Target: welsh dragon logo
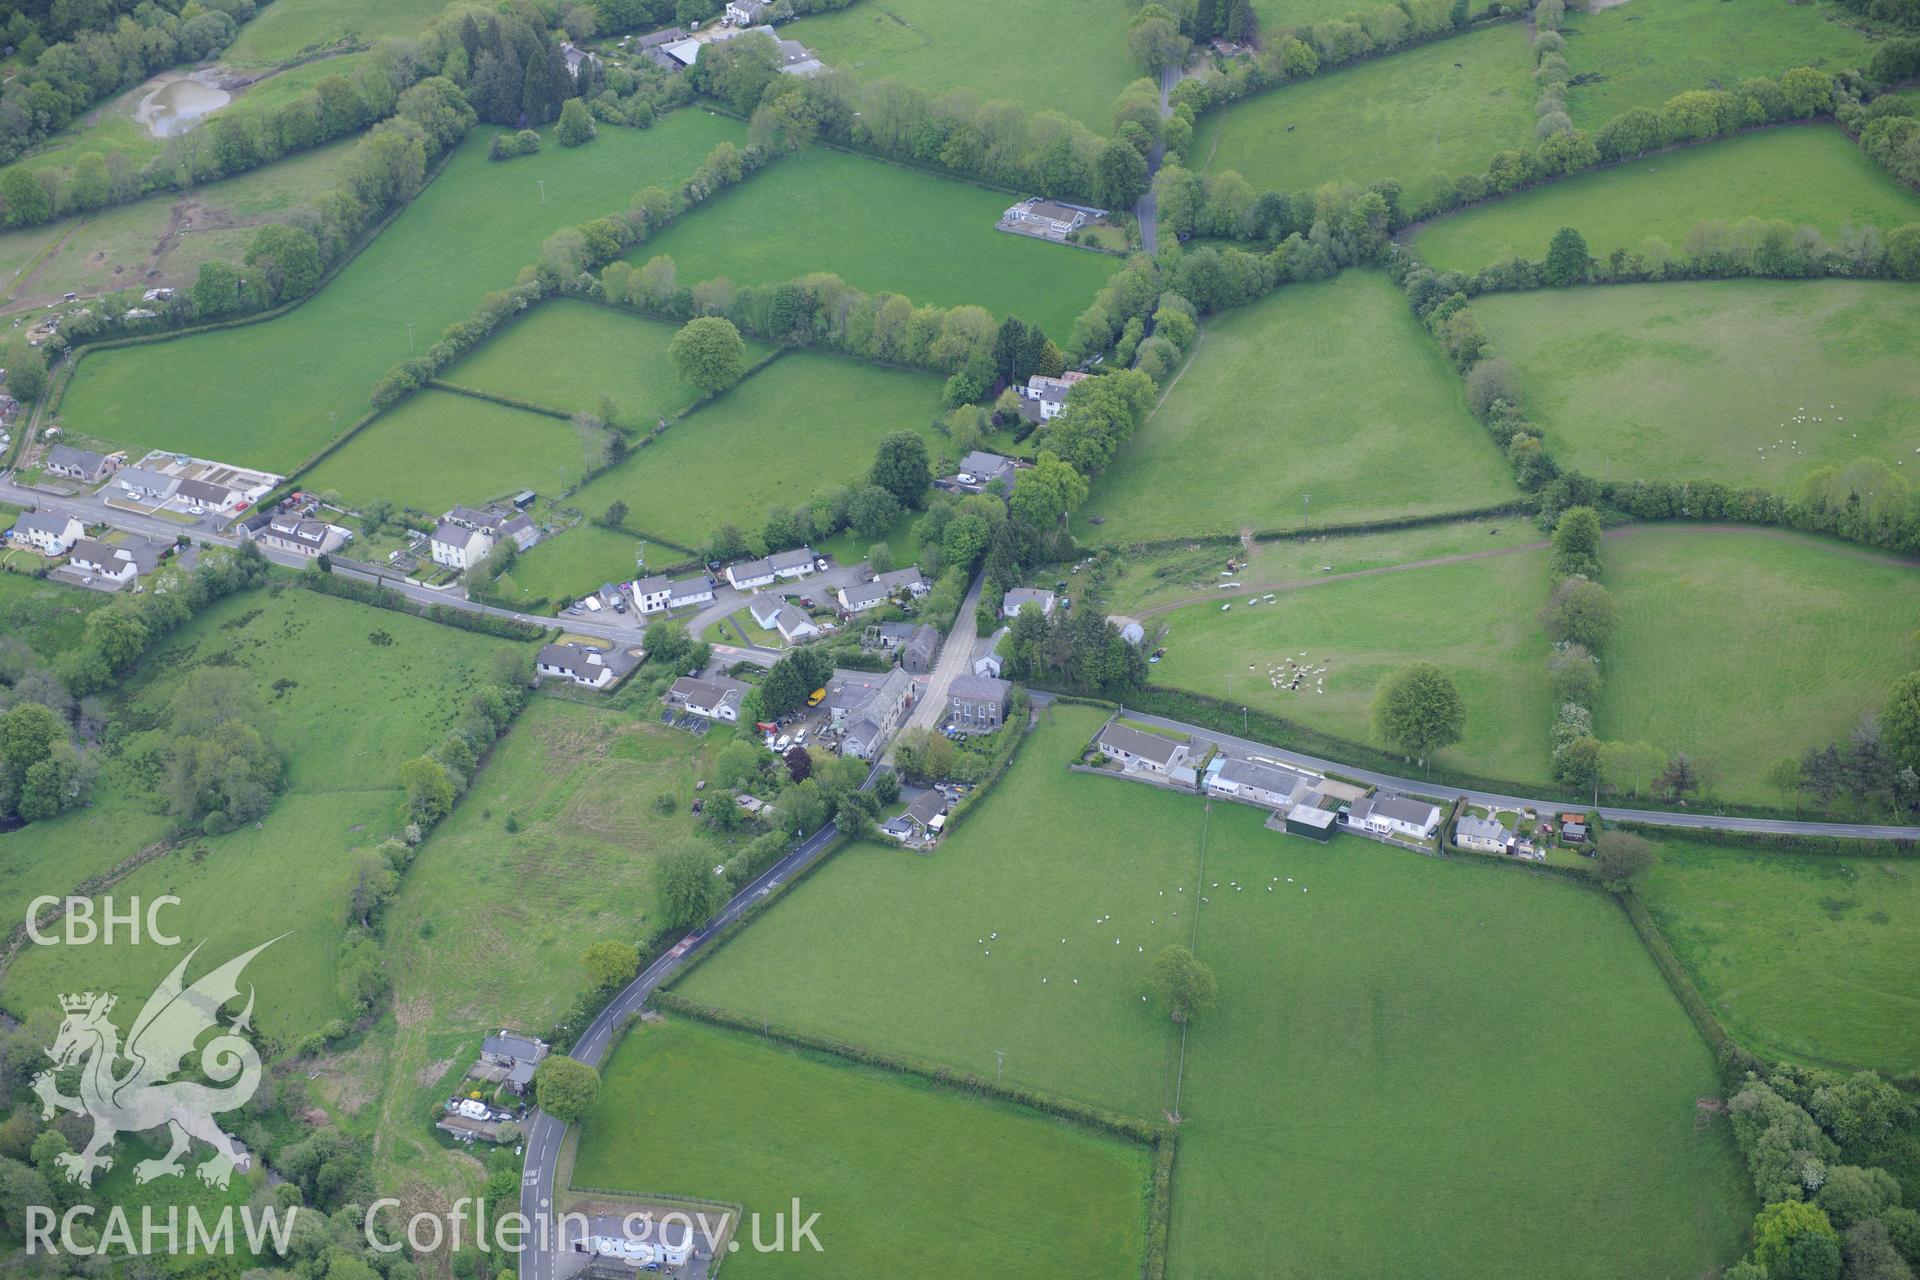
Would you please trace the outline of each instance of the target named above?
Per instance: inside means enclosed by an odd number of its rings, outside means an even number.
[[[212,1118],[244,1105],[259,1088],[262,1060],[243,1033],[249,1032],[254,999],[249,983],[245,1008],[229,1025],[219,1022],[220,1009],[239,996],[239,978],[247,963],[278,938],[244,953],[187,986],[184,975],[199,946],[178,964],[143,1006],[122,1047],[118,1030],[109,1017],[117,997],[92,992],[60,996],[65,1017],[49,1053],[55,1068],[36,1075],[32,1087],[43,1103],[42,1118],[51,1119],[57,1109],[90,1116],[94,1126],[85,1150],[58,1156],[59,1166],[73,1182],[88,1186],[95,1172],[112,1168],[112,1156],[104,1154],[119,1133],[168,1128],[172,1146],[164,1157],[140,1161],[134,1170],[137,1182],[183,1174],[182,1160],[195,1137],[214,1148],[214,1154],[194,1170],[203,1183],[226,1188],[234,1168],[247,1169],[250,1157]],[[80,1063],[78,1098],[59,1094],[55,1073]],[[195,1052],[200,1073],[220,1087],[172,1079]],[[210,1028],[220,1033],[196,1049],[196,1043]]]

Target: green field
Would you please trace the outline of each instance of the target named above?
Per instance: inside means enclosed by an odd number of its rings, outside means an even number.
[[[1920,219],[1920,200],[1833,127],[1821,125],[1768,130],[1625,163],[1526,191],[1428,223],[1413,241],[1422,259],[1437,270],[1471,271],[1516,257],[1542,261],[1553,233],[1568,225],[1582,232],[1594,257],[1604,259],[1615,249],[1637,251],[1648,237],[1658,237],[1679,252],[1694,224],[1706,218],[1736,222],[1748,215],[1815,227],[1836,244],[1844,228],[1874,225],[1885,231]]]
[[[863,291],[900,293],[921,305],[980,304],[995,315],[1019,314],[1064,344],[1075,317],[1122,264],[1118,257],[998,231],[995,224],[1013,198],[1006,193],[838,151],[810,149],[782,161],[770,171],[718,197],[709,206],[628,255],[638,265],[660,254],[673,258],[682,285],[725,275],[737,284],[776,282],[819,271],[833,272]]]
[[[850,482],[866,473],[880,437],[897,430],[919,430],[937,450],[932,424],[940,410],[940,381],[929,375],[885,368],[808,351],[794,351],[680,421],[662,436],[580,490],[571,502],[595,518],[616,498],[629,506],[628,526],[688,547],[698,546],[724,522],[758,530],[771,506],[798,506],[824,486]]]
[[[1152,669],[1154,682],[1245,704],[1347,739],[1389,749],[1372,728],[1370,711],[1378,681],[1400,666],[1423,659],[1440,665],[1456,679],[1467,712],[1463,741],[1437,754],[1438,762],[1483,776],[1521,782],[1547,777],[1551,709],[1547,687],[1547,643],[1534,618],[1547,590],[1546,553],[1533,549],[1489,558],[1306,586],[1251,607],[1251,591],[1219,592],[1220,603],[1195,604],[1154,619],[1168,624],[1165,658]],[[1269,674],[1290,659],[1316,670],[1296,691],[1275,687]]]
[[[429,20],[444,7],[442,0],[274,0],[242,27],[239,37],[223,56],[224,61],[241,67],[281,63],[307,52],[342,44],[363,45],[387,36],[412,36],[425,28]]]
[[[1660,860],[1638,891],[1727,1029],[1747,1048],[1766,1057],[1875,1068],[1891,1074],[1909,1071],[1920,1058],[1920,988],[1910,961],[1920,943],[1920,866],[1909,861],[1750,852],[1677,837],[1660,838]]]
[[[804,1215],[818,1212],[819,1251],[756,1254],[744,1225],[726,1270],[751,1277],[862,1277],[991,1275],[1008,1277],[1119,1276],[1137,1271],[1145,1247],[1146,1150],[1026,1111],[941,1091],[909,1077],[798,1053],[755,1038],[684,1021],[662,1025],[635,1026],[608,1063],[599,1102],[583,1123],[575,1183],[737,1202],[762,1218],[763,1241],[772,1239],[771,1220],[798,1195]]]
[[[630,579],[636,574],[636,560],[642,549],[638,539],[591,522],[584,522],[545,539],[520,556],[510,570],[495,580],[494,590],[505,598],[527,603],[545,598],[555,605],[607,582]],[[670,562],[678,558],[678,553],[656,551],[656,562]]]
[[[1602,739],[1648,742],[1666,752],[1685,750],[1705,769],[1712,793],[1727,801],[1779,805],[1783,798],[1762,780],[1772,761],[1846,738],[1864,713],[1878,710],[1894,680],[1914,667],[1914,619],[1920,616],[1920,585],[1911,566],[1837,543],[1754,530],[1716,532],[1671,526],[1646,528],[1608,542],[1603,561],[1621,620],[1605,657],[1606,679],[1595,722]]]
[[[782,34],[806,43],[830,64],[849,67],[863,80],[891,77],[929,91],[972,90],[983,100],[1009,100],[1033,110],[1057,110],[1104,134],[1110,126],[1110,106],[1119,92],[1141,74],[1126,49],[1125,32],[1132,10],[1123,0],[973,0],[962,6],[934,0],[886,0],[881,4],[856,4],[834,13],[802,19]]]
[[[1868,40],[1845,24],[1850,18],[1835,5],[1798,3],[1793,0],[1751,0],[1737,5],[1724,0],[1631,0],[1596,12],[1569,12],[1564,27],[1570,71],[1582,80],[1568,92],[1568,108],[1576,126],[1593,130],[1633,107],[1657,108],[1675,94],[1694,89],[1735,88],[1745,77],[1778,75],[1792,68],[1809,65],[1830,70],[1862,66],[1871,55]]]
[[[1713,1063],[1622,917],[1603,897],[1561,883],[1425,859],[1345,838],[1325,848],[1264,831],[1259,811],[1063,771],[1102,720],[1092,709],[1057,707],[1025,744],[1009,775],[931,859],[860,845],[843,852],[687,979],[684,995],[752,1015],[981,1072],[1003,1049],[1008,1080],[1152,1116],[1167,1106],[1179,1057],[1167,1021],[1140,1001],[1146,965],[1160,946],[1193,938],[1220,978],[1219,1007],[1196,1024],[1186,1050],[1171,1269],[1176,1276],[1694,1276],[1733,1253],[1747,1206],[1726,1130],[1695,1131],[1694,1099],[1717,1092]],[[1417,1229],[1382,1231],[1388,1217]]]
[[[1752,1200],[1728,1127],[1695,1106],[1722,1091],[1715,1064],[1620,911],[1599,893],[1498,868],[1445,863],[1346,838],[1325,849],[1264,831],[1254,810],[1216,805],[1206,867],[1212,903],[1204,910],[1197,951],[1220,974],[1220,1006],[1189,1037],[1169,1274],[1179,1280],[1219,1276],[1324,1277],[1695,1277],[1713,1273],[1743,1246]],[[1294,895],[1289,875],[1313,892]]]
[[[335,490],[352,505],[382,497],[435,515],[457,503],[475,505],[528,488],[552,495],[578,484],[587,471],[587,451],[604,449],[605,431],[579,431],[568,421],[455,393],[430,389],[418,392],[382,415],[300,480],[317,491]]]
[[[221,960],[288,932],[249,968],[261,991],[255,1024],[283,1047],[345,1011],[334,973],[356,861],[401,829],[404,817],[398,766],[432,745],[459,714],[474,684],[500,652],[531,659],[526,648],[293,588],[243,593],[212,606],[146,658],[136,679],[117,699],[115,719],[129,728],[101,778],[93,807],[0,836],[0,865],[9,868],[1,904],[15,920],[34,893],[59,892],[133,854],[165,832],[155,785],[164,770],[166,729],[162,711],[192,668],[236,664],[251,670],[271,717],[269,736],[287,758],[286,787],[263,822],[214,838],[193,840],[113,886],[114,895],[153,897],[172,892],[183,900],[167,917],[169,928]],[[121,992],[130,1014],[180,957],[165,948],[118,946],[93,948],[27,947],[6,974],[4,1002],[11,1011],[44,1010],[56,992],[102,986]]]
[[[638,941],[654,932],[653,855],[673,842],[693,837],[697,820],[688,810],[716,743],[604,708],[539,697],[529,706],[489,758],[465,801],[423,844],[387,914],[385,957],[404,1016],[342,1060],[340,1072],[329,1074],[328,1095],[345,1110],[372,1104],[360,1118],[379,1131],[377,1175],[382,1187],[409,1187],[415,1182],[465,1189],[462,1166],[418,1119],[470,1064],[485,1030],[508,1025],[543,1035],[588,981],[577,957],[592,941]],[[665,794],[678,808],[664,816],[652,807]]]
[[[1411,49],[1240,101],[1203,120],[1191,145],[1195,165],[1213,173],[1235,169],[1257,189],[1310,191],[1329,181],[1363,185],[1385,177],[1401,181],[1409,205],[1418,205],[1431,191],[1434,177],[1481,172],[1496,151],[1529,144],[1533,137],[1532,56],[1523,24],[1511,23]]]
[[[1352,14],[1367,11],[1369,6],[1356,0],[1254,0],[1253,6],[1258,17],[1260,30],[1267,38],[1284,28],[1299,27],[1346,18]]]
[[[448,371],[446,382],[573,413],[599,413],[603,397],[613,400],[613,420],[625,426],[652,429],[659,419],[676,417],[700,398],[698,390],[681,380],[667,356],[667,347],[677,330],[670,324],[572,299],[556,298],[531,311]],[[748,340],[748,363],[753,364],[771,352],[770,344]]]
[[[1481,297],[1474,305],[1495,351],[1515,364],[1521,397],[1561,467],[1611,479],[1713,480],[1792,494],[1814,467],[1870,459],[1920,468],[1920,395],[1913,378],[1911,354],[1920,340],[1920,291],[1895,283],[1831,280],[1797,282],[1745,280],[1616,286]]]
[[[1076,516],[1075,533],[1088,541],[1114,541],[1300,528],[1307,495],[1314,526],[1355,523],[1383,516],[1470,510],[1512,500],[1516,491],[1501,453],[1467,411],[1458,379],[1385,275],[1351,270],[1328,282],[1284,286],[1265,299],[1210,320],[1195,354],[1156,412],[1121,452]]]
[[[0,635],[24,641],[44,661],[51,661],[80,643],[87,616],[106,599],[101,594],[14,573],[0,573]]]
[[[468,315],[485,291],[508,286],[553,229],[624,209],[634,190],[653,182],[668,185],[693,170],[716,142],[742,137],[739,124],[699,111],[681,111],[647,131],[607,128],[590,147],[553,148],[511,164],[491,164],[484,158],[491,130],[476,129],[438,178],[362,253],[308,303],[267,322],[96,355],[82,362],[61,407],[63,423],[90,437],[139,450],[160,447],[287,472],[364,414],[372,384],[409,351],[409,321],[414,349],[425,350],[449,324]],[[192,415],[155,416],[155,403],[194,404]]]
[[[0,233],[0,293],[8,307],[51,302],[67,292],[91,294],[122,289],[191,286],[203,261],[219,259],[240,263],[260,224],[285,220],[333,189],[341,163],[358,140],[349,137],[224,181],[202,185],[187,193],[158,194],[91,214],[64,219],[48,226]],[[44,251],[47,258],[8,292],[14,273],[25,270]]]

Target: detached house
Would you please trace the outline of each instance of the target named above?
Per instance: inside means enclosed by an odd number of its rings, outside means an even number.
[[[97,482],[109,470],[109,462],[106,456],[94,451],[80,449],[62,444],[55,444],[49,448],[44,466],[45,472],[87,483]]]
[[[1003,617],[1015,620],[1026,606],[1037,606],[1043,616],[1052,614],[1057,599],[1052,591],[1024,588],[1015,588],[1007,591],[1003,597],[1001,613]]]
[[[1016,480],[1017,465],[1015,460],[996,454],[975,450],[969,452],[961,461],[955,473],[948,481],[953,488],[969,492],[985,492],[998,481],[1003,493],[1011,493]]]
[[[160,504],[173,496],[179,485],[178,479],[146,468],[138,467],[127,467],[117,473],[115,488],[119,491],[117,495],[143,504]]]
[[[964,732],[991,732],[1001,727],[1009,704],[1012,687],[1007,680],[962,674],[954,678],[949,688],[949,716],[954,728]]]
[[[744,27],[752,26],[762,21],[772,7],[770,0],[730,0],[724,11],[724,21],[730,25]]]
[[[916,565],[880,575],[868,582],[841,588],[837,595],[843,609],[851,613],[858,613],[887,603],[897,592],[907,591],[917,598],[925,596],[931,588]]]
[[[138,569],[131,551],[123,547],[114,547],[92,539],[82,538],[73,544],[69,565],[86,573],[124,585],[135,577]]]
[[[566,679],[579,686],[595,689],[604,689],[616,681],[618,675],[607,662],[605,654],[600,650],[575,643],[546,644],[536,657],[536,671],[540,676]]]
[[[761,596],[755,598],[750,607],[751,616],[761,627],[778,631],[785,641],[792,643],[821,634],[821,629],[804,612],[776,597]]]
[[[430,539],[431,558],[435,563],[463,572],[481,564],[492,552],[495,540],[489,531],[444,520],[437,525]]]
[[[1003,214],[1002,221],[1016,228],[1049,236],[1062,238],[1086,225],[1089,220],[1089,211],[1042,198],[1029,198],[1010,207]]]
[[[666,696],[668,704],[704,718],[737,724],[739,707],[748,687],[744,683],[716,675],[710,678],[682,677],[673,682]]]
[[[27,512],[18,517],[11,530],[11,537],[17,542],[23,543],[48,556],[65,555],[84,535],[84,527],[78,519],[68,516],[39,512]]]
[[[1089,377],[1081,371],[1069,371],[1057,377],[1037,374],[1031,376],[1026,384],[1018,389],[1021,397],[1021,413],[1028,421],[1041,422],[1054,418],[1064,409],[1068,393],[1073,385]]]
[[[188,478],[179,481],[174,496],[188,504],[218,511],[225,510],[244,496],[226,485]]]
[[[1189,750],[1186,743],[1131,728],[1113,720],[1104,726],[1096,742],[1098,750],[1127,769],[1166,774],[1183,763]]]
[[[1464,848],[1478,851],[1499,853],[1505,850],[1510,835],[1504,825],[1494,819],[1465,815],[1458,820],[1455,831],[1455,843]]]
[[[1230,758],[1206,775],[1205,788],[1210,793],[1273,809],[1287,809],[1309,794],[1318,780],[1299,771],[1238,758]]]
[[[265,546],[307,556],[315,556],[335,550],[349,539],[350,532],[344,528],[321,521],[306,519],[295,513],[271,514],[265,520],[247,525],[249,532]]]
[[[816,570],[816,555],[809,546],[776,553],[764,559],[747,561],[728,566],[725,572],[729,582],[736,590],[749,590],[769,585],[778,580],[797,580],[809,575]]]
[[[1434,804],[1387,792],[1381,792],[1372,797],[1364,797],[1351,803],[1345,815],[1346,826],[1359,828],[1377,835],[1390,835],[1419,840],[1429,839],[1440,824],[1440,809]]]

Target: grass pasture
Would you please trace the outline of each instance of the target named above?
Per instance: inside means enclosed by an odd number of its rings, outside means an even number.
[[[1568,92],[1569,111],[1576,126],[1593,130],[1633,107],[1657,108],[1675,94],[1694,89],[1732,88],[1751,76],[1775,77],[1799,65],[1831,70],[1864,65],[1870,55],[1868,40],[1848,24],[1849,17],[1833,3],[1797,3],[1792,0],[1753,0],[1735,5],[1724,0],[1630,0],[1595,12],[1569,12],[1564,27],[1570,71],[1581,79]]]
[[[1118,93],[1141,74],[1127,50],[1124,33],[1132,10],[1121,0],[973,0],[962,6],[932,0],[886,0],[881,4],[856,6],[800,20],[785,34],[812,47],[827,63],[849,67],[861,79],[895,78],[932,92],[972,90],[982,99],[1015,101],[1032,110],[1057,110],[1104,134],[1110,126],[1109,108]],[[1070,32],[1070,55],[1062,57],[1062,33]]]
[[[602,447],[606,433],[589,427],[592,440],[568,421],[447,391],[425,388],[381,415],[301,480],[318,491],[336,490],[353,505],[384,498],[436,514],[458,502],[474,505],[527,488],[552,495],[577,485],[586,474],[588,450]]]
[[[1307,494],[1314,526],[1360,522],[1384,516],[1467,510],[1504,502],[1517,494],[1500,452],[1468,412],[1458,379],[1385,275],[1351,270],[1330,281],[1284,287],[1258,302],[1210,320],[1197,350],[1157,411],[1120,453],[1076,516],[1075,533],[1087,541],[1117,541],[1300,528]]]
[[[1385,177],[1401,181],[1410,207],[1430,195],[1434,176],[1481,172],[1495,151],[1530,143],[1534,133],[1532,59],[1524,24],[1510,23],[1399,52],[1240,101],[1202,120],[1192,143],[1193,166],[1213,173],[1236,169],[1255,189],[1312,190],[1329,181],[1363,185]]]
[[[537,307],[462,360],[444,378],[452,384],[573,413],[599,413],[603,397],[613,400],[615,423],[651,429],[658,419],[678,417],[699,399],[698,390],[680,379],[666,353],[677,328],[669,324],[569,298],[557,298]],[[748,338],[748,363],[756,363],[772,350],[770,345]]]
[[[997,789],[931,859],[865,845],[846,849],[683,982],[690,999],[974,1071],[992,1070],[1000,1048],[1009,1081],[1151,1116],[1167,1107],[1179,1059],[1168,1022],[1141,1000],[1146,966],[1162,945],[1192,939],[1219,976],[1220,999],[1187,1041],[1170,1274],[1346,1277],[1695,1276],[1734,1252],[1751,1209],[1726,1129],[1696,1126],[1695,1099],[1718,1092],[1712,1060],[1618,911],[1599,893],[1502,869],[1442,863],[1346,838],[1324,847],[1266,832],[1259,811],[1062,770],[1102,721],[1096,710],[1058,706],[1042,721]],[[1387,1216],[1412,1229],[1381,1231]]]
[[[403,793],[396,776],[400,764],[431,746],[458,715],[476,679],[498,653],[531,653],[519,646],[291,588],[243,593],[212,606],[145,660],[139,677],[119,695],[116,719],[133,726],[104,772],[92,807],[0,837],[0,866],[21,866],[27,879],[6,875],[7,897],[60,892],[137,852],[166,831],[156,787],[167,747],[163,711],[193,668],[236,664],[252,672],[271,721],[269,736],[287,760],[285,788],[264,820],[216,838],[193,839],[114,886],[115,896],[179,896],[168,927],[222,960],[285,932],[249,969],[261,992],[256,1024],[283,1047],[347,1010],[334,975],[356,863],[403,826]],[[129,1016],[179,958],[163,947],[28,947],[6,973],[4,1004],[16,1012],[45,1008],[56,992],[106,986],[121,993]]]
[[[1814,467],[1870,459],[1920,468],[1920,392],[1913,381],[1911,354],[1920,340],[1920,292],[1894,282],[1743,280],[1614,286],[1481,297],[1474,305],[1495,350],[1514,363],[1523,400],[1561,466],[1605,478],[1713,479],[1732,485],[1752,485],[1791,495]]]
[[[1467,711],[1464,740],[1436,755],[1440,762],[1484,776],[1523,782],[1547,776],[1551,711],[1547,687],[1547,645],[1534,616],[1547,591],[1546,552],[1522,550],[1489,558],[1309,585],[1276,593],[1275,602],[1248,605],[1252,591],[1219,592],[1219,600],[1189,606],[1152,619],[1167,624],[1165,659],[1152,668],[1154,682],[1239,702],[1338,736],[1388,749],[1372,728],[1370,711],[1378,681],[1408,662],[1430,660],[1453,674]],[[1274,688],[1268,673],[1290,659],[1326,671],[1292,691]],[[1324,679],[1325,694],[1315,692],[1316,679]]]
[[[161,446],[240,464],[288,472],[364,414],[372,385],[410,348],[425,350],[449,324],[467,315],[484,292],[509,285],[552,229],[623,209],[636,188],[690,173],[717,141],[742,138],[740,125],[699,111],[681,111],[646,131],[610,127],[586,148],[550,148],[512,163],[494,165],[484,158],[492,130],[476,129],[433,183],[364,251],[308,302],[271,321],[93,355],[82,362],[61,406],[63,423],[87,436],[140,451]],[[154,413],[154,405],[181,405],[177,412]]]
[[[187,193],[164,193],[45,226],[0,233],[0,297],[9,308],[58,300],[67,291],[85,295],[136,287],[191,287],[201,264],[214,258],[240,263],[260,225],[285,220],[333,188],[339,166],[358,140],[350,137],[220,182],[202,185]],[[27,271],[33,269],[7,291],[15,272]]]
[[[1219,974],[1219,1006],[1189,1036],[1169,1275],[1179,1280],[1218,1276],[1315,1277],[1635,1277],[1687,1280],[1710,1273],[1743,1245],[1752,1203],[1727,1122],[1699,1114],[1695,1100],[1721,1093],[1715,1064],[1620,911],[1600,893],[1499,868],[1445,863],[1345,838],[1324,849],[1262,830],[1257,811],[1229,804],[1215,806],[1206,862],[1210,904],[1203,910],[1197,951]]]
[[[654,931],[654,856],[676,841],[695,837],[694,788],[716,748],[683,732],[600,707],[537,697],[494,750],[468,796],[421,848],[387,914],[386,964],[396,983],[395,1005],[407,1011],[383,1037],[355,1047],[329,1091],[343,1107],[372,1099],[377,1141],[376,1175],[382,1186],[465,1188],[464,1159],[453,1157],[418,1119],[470,1063],[484,1029],[509,1026],[544,1034],[587,982],[578,954],[596,940],[639,941]],[[676,809],[664,815],[653,808],[660,796],[672,796]]]
[[[838,151],[814,148],[789,157],[751,181],[732,189],[628,255],[637,265],[661,254],[672,257],[684,285],[724,275],[740,285],[776,282],[815,272],[832,272],[863,291],[900,293],[921,305],[978,304],[1000,318],[1012,313],[1041,326],[1063,345],[1075,318],[1122,263],[1118,257],[998,231],[995,223],[1013,199],[1008,193]]]
[[[865,475],[880,437],[902,428],[921,432],[934,450],[939,444],[931,425],[941,409],[941,383],[930,375],[885,368],[814,352],[795,351],[766,366],[582,488],[571,501],[595,517],[617,498],[628,503],[628,526],[694,548],[725,522],[758,529],[771,506],[797,506],[823,486]]]
[[[1748,1049],[1767,1057],[1905,1072],[1920,1061],[1920,985],[1908,960],[1920,946],[1920,865],[1907,861],[1751,852],[1682,837],[1659,837],[1660,859],[1638,891],[1729,1032]]]
[[[1005,1105],[943,1092],[912,1078],[798,1053],[756,1038],[682,1020],[656,1025],[636,1024],[608,1062],[599,1101],[584,1122],[574,1177],[581,1184],[741,1202],[771,1239],[771,1219],[799,1197],[802,1217],[817,1212],[820,1250],[756,1254],[743,1224],[725,1270],[749,1277],[866,1277],[990,1275],[1006,1277],[1115,1276],[1137,1273],[1144,1248],[1148,1157],[1144,1149]]]
[[[291,0],[286,4],[275,0],[241,28],[240,35],[223,56],[223,61],[243,67],[282,63],[306,53],[341,45],[365,45],[384,37],[415,35],[444,7],[438,0]]]
[[[592,522],[584,522],[545,539],[520,556],[510,570],[495,580],[494,590],[505,598],[525,603],[544,598],[556,606],[571,597],[583,594],[607,582],[628,579],[635,575],[637,555],[642,551],[639,540]],[[677,553],[667,552],[664,557],[656,553],[656,562],[671,561]]]
[[[1845,738],[1865,713],[1878,710],[1893,682],[1914,666],[1914,619],[1920,616],[1920,586],[1912,566],[1837,543],[1761,530],[1703,530],[1679,525],[1643,528],[1607,541],[1604,562],[1620,621],[1606,655],[1607,676],[1595,718],[1602,739],[1648,742],[1666,752],[1685,750],[1705,768],[1713,793],[1727,801],[1780,805],[1783,798],[1761,778],[1770,762]]]
[[[1799,226],[1811,225],[1836,243],[1844,227],[1871,225],[1888,230],[1920,219],[1920,200],[1829,124],[1760,131],[1581,174],[1432,221],[1419,231],[1414,243],[1423,260],[1436,269],[1469,272],[1516,257],[1543,260],[1553,233],[1568,225],[1582,232],[1594,256],[1603,259],[1616,249],[1637,250],[1648,237],[1658,237],[1680,250],[1692,226],[1703,219],[1779,218]]]

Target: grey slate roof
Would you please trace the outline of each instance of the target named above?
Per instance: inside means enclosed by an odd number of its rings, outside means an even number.
[[[1456,827],[1456,840],[1471,838],[1500,842],[1504,844],[1509,834],[1504,825],[1493,819],[1467,815],[1460,818]]]
[[[436,528],[432,536],[432,541],[464,549],[470,548],[473,544],[484,540],[485,536],[480,531],[449,521],[442,521]]]
[[[1008,699],[1012,688],[1011,683],[1003,679],[962,674],[954,678],[949,687],[950,699],[974,702],[994,702],[1004,706]]]
[[[1238,758],[1229,758],[1223,763],[1217,775],[1224,781],[1241,786],[1249,786],[1284,796],[1291,796],[1311,786],[1314,780],[1302,772]]]
[[[1184,744],[1155,734],[1146,733],[1114,722],[1102,730],[1098,742],[1103,748],[1109,746],[1134,756],[1150,760],[1162,765],[1167,764]]]
[[[18,532],[39,532],[57,536],[63,534],[73,517],[45,512],[34,511],[21,514],[16,520],[13,527]]]
[[[1390,820],[1421,826],[1437,820],[1438,807],[1430,803],[1391,793],[1381,793],[1372,798],[1371,813]]]
[[[48,465],[65,469],[76,469],[89,476],[96,474],[105,463],[105,456],[94,451],[80,449],[62,444],[54,444],[49,449],[47,459]]]

